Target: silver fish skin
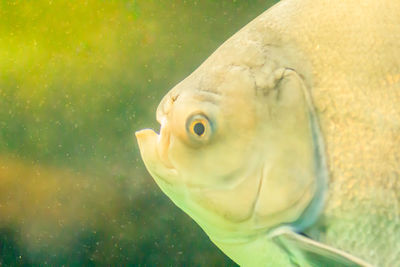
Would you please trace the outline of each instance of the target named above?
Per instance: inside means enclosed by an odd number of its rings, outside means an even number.
[[[224,43],[194,72],[170,91],[161,102],[157,111],[157,119],[161,125],[160,134],[148,129],[136,133],[143,160],[148,170],[162,190],[200,225],[217,247],[242,266],[400,266],[400,1],[350,0],[346,1],[310,0],[283,0],[256,18]]]

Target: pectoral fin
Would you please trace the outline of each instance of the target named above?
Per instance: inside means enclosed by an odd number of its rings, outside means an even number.
[[[289,230],[284,230],[278,234],[273,236],[272,240],[279,246],[289,254],[291,259],[294,264],[303,267],[308,266],[317,267],[321,266],[328,267],[347,267],[351,266],[366,267],[373,267],[371,265],[358,258],[351,255],[345,252],[328,246],[293,232]]]

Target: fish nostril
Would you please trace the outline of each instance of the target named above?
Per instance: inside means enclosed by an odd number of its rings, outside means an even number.
[[[172,94],[171,92],[165,96],[161,101],[157,109],[156,114],[156,120],[161,124],[162,124],[162,120],[171,112],[174,102],[176,102],[179,97],[179,94],[177,93]]]
[[[175,94],[177,95],[172,95],[171,97],[172,103],[175,102],[176,102],[177,98],[178,100],[179,94]]]

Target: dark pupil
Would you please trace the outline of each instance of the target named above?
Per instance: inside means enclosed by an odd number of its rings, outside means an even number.
[[[204,133],[205,129],[204,125],[201,123],[199,122],[195,124],[193,129],[195,133],[199,136],[200,136]]]

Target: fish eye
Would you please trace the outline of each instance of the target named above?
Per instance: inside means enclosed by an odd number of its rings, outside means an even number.
[[[205,127],[204,123],[200,121],[195,121],[197,122],[192,123],[192,129],[193,127],[192,131],[199,136],[203,136],[205,132]]]
[[[193,138],[196,140],[201,141],[199,140],[204,141],[208,139],[211,133],[211,127],[209,119],[204,115],[200,114],[196,114],[198,115],[191,116],[187,121],[187,130],[191,138]]]

